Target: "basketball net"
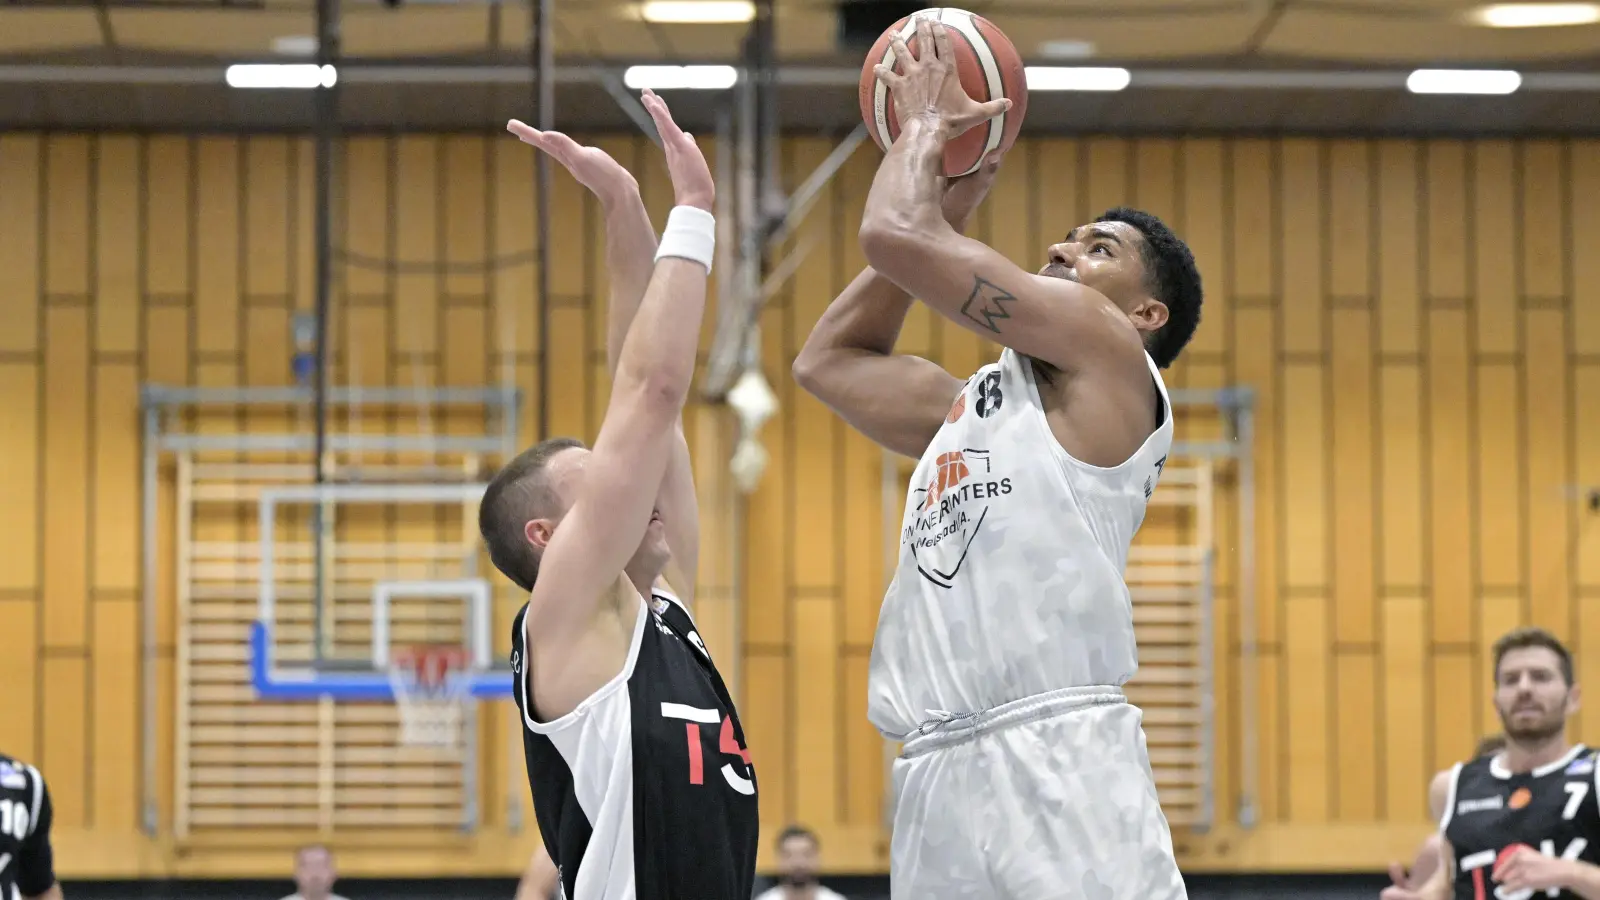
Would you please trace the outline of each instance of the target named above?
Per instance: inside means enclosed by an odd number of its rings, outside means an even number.
[[[394,650],[388,672],[400,718],[400,742],[402,746],[454,749],[460,745],[463,720],[470,697],[470,684],[467,664],[469,657],[466,648],[449,645],[422,645]]]

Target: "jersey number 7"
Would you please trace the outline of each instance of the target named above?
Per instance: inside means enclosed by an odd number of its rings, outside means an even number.
[[[689,764],[689,782],[694,785],[703,784],[703,758],[700,725],[720,725],[718,749],[723,755],[739,758],[747,769],[751,763],[748,750],[741,746],[735,736],[731,717],[724,717],[718,710],[697,708],[683,704],[663,702],[660,707],[663,718],[686,720],[687,744]],[[720,770],[724,779],[730,787],[741,794],[750,795],[755,793],[754,783],[730,763],[725,763]]]

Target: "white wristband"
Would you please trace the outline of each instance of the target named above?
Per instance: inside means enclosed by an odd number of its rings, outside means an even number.
[[[681,258],[701,263],[710,274],[714,255],[716,234],[714,216],[709,212],[695,207],[675,206],[670,212],[666,227],[661,237],[655,257],[657,261],[665,257]]]

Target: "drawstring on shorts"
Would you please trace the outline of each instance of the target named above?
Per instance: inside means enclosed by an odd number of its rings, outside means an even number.
[[[989,709],[967,713],[955,713],[944,710],[924,710],[928,717],[910,732],[895,739],[903,741],[901,758],[909,758],[968,741],[998,730],[1045,719],[1088,707],[1128,703],[1120,687],[1112,685],[1092,685],[1061,689],[1018,699]]]

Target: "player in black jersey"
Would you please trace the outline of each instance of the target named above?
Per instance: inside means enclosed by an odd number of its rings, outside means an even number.
[[[689,459],[679,419],[692,379],[714,239],[712,178],[701,152],[675,124],[662,100],[647,91],[643,100],[661,135],[677,202],[658,247],[635,180],[602,151],[513,122],[510,131],[554,157],[597,196],[606,214],[611,301],[607,348],[614,379],[609,404],[592,452],[571,438],[543,442],[507,465],[490,484],[480,507],[480,527],[497,567],[531,595],[514,623],[512,661],[534,806],[546,848],[559,870],[562,893],[572,900],[682,898],[686,900],[749,900],[759,836],[755,778],[734,704],[690,617],[698,525]]]
[[[1419,849],[1409,871],[1398,862],[1391,863],[1390,876],[1395,884],[1415,888],[1425,884],[1442,864],[1440,853],[1444,838],[1436,832],[1427,837]],[[1453,767],[1436,772],[1428,787],[1428,805],[1430,821],[1437,822],[1441,820],[1455,772]],[[1474,759],[1499,753],[1505,747],[1505,738],[1500,733],[1481,738],[1471,755]]]
[[[1382,900],[1525,900],[1532,897],[1600,899],[1600,783],[1596,750],[1566,742],[1566,719],[1577,707],[1579,696],[1569,652],[1561,642],[1543,629],[1525,628],[1508,633],[1494,644],[1495,705],[1505,731],[1506,745],[1502,751],[1455,766],[1440,822],[1442,866],[1425,885],[1412,889],[1398,884],[1383,891]]]
[[[48,788],[37,769],[11,757],[0,754],[0,900],[13,900],[18,897],[34,900],[61,900],[62,893],[54,875],[50,830],[53,814]]]

